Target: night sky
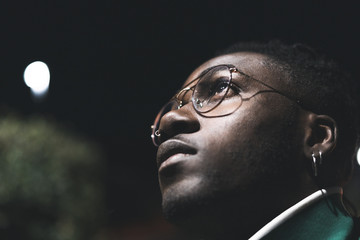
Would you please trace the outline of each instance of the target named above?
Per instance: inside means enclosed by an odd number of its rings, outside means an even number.
[[[281,39],[286,42],[303,42],[320,49],[342,62],[355,76],[359,76],[360,35],[359,7],[351,2],[327,1],[149,1],[142,0],[124,1],[74,1],[25,0],[1,2],[0,7],[0,62],[1,66],[0,98],[2,105],[26,115],[41,114],[52,117],[102,145],[108,154],[107,165],[107,199],[109,211],[109,225],[120,226],[125,222],[149,218],[158,212],[160,203],[155,164],[155,149],[150,142],[150,126],[157,112],[165,101],[173,95],[187,75],[200,64],[214,55],[217,50],[222,49],[238,41]],[[28,87],[24,84],[22,76],[26,66],[37,59],[48,64],[51,74],[50,90],[46,99],[41,104],[33,101]]]

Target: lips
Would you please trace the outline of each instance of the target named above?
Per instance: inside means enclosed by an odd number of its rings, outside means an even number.
[[[160,146],[157,153],[157,165],[159,169],[164,168],[165,165],[170,165],[170,162],[174,163],[178,161],[183,157],[187,155],[192,155],[197,153],[196,149],[184,142],[184,141],[176,139],[170,139],[160,145]]]

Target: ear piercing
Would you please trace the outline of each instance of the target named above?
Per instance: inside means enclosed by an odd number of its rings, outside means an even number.
[[[318,166],[322,164],[323,160],[322,157],[322,153],[323,152],[319,151],[319,157],[318,155],[319,161],[318,160],[314,153],[312,153],[312,167],[314,174],[315,177],[319,176],[318,175]]]

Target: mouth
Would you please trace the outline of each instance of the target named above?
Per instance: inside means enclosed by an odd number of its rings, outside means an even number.
[[[168,168],[168,167],[186,159],[187,156],[196,154],[196,149],[190,146],[186,143],[180,140],[174,139],[170,139],[160,145],[158,150],[157,157],[157,164],[159,172],[163,171],[163,169]]]

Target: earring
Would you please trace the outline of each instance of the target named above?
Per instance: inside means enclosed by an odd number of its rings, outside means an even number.
[[[156,137],[160,137],[161,135],[159,131],[160,130],[156,130],[154,134]]]
[[[319,150],[319,157],[320,161],[319,164],[321,165],[323,161],[322,154],[321,150],[320,152]]]
[[[312,161],[312,166],[314,173],[315,178],[317,175],[317,160],[314,153],[312,153],[312,157],[313,163]]]
[[[323,161],[322,154],[321,150],[320,152],[319,150],[319,163],[317,159],[317,158],[313,152],[312,155],[312,166],[314,173],[315,178],[318,174],[318,165],[321,165]]]

